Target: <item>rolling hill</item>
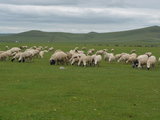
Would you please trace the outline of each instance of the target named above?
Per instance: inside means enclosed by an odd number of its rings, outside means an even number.
[[[105,33],[98,33],[94,32],[86,33],[73,33],[55,32],[45,32],[37,30],[33,30],[16,34],[2,35],[0,37],[0,42],[12,42],[16,41],[21,42],[60,42],[79,42],[83,43],[88,42],[109,43],[118,44],[125,44],[123,43],[130,44],[160,44],[160,27],[158,26],[150,26],[152,27],[140,28],[142,29],[137,29],[126,31],[115,32]]]

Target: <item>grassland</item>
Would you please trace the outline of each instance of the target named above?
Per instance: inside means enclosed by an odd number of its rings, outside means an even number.
[[[59,69],[60,66],[49,66],[49,60],[51,53],[47,53],[44,59],[34,59],[34,61],[30,63],[22,63],[6,61],[4,62],[0,61],[0,120],[159,120],[160,116],[160,66],[157,64],[156,68],[149,71],[142,69],[140,70],[131,68],[131,66],[126,64],[113,62],[113,63],[102,62],[99,67],[86,67],[86,68],[74,66],[65,66],[64,70]],[[155,56],[160,56],[160,48],[156,47],[135,47],[137,48],[129,47],[120,47],[106,46],[104,43],[100,46],[95,44],[61,43],[49,44],[51,43],[28,43],[29,46],[40,45],[54,46],[55,49],[61,49],[65,51],[69,50],[77,46],[81,47],[85,45],[88,48],[94,48],[98,49],[107,48],[115,48],[115,53],[128,52],[133,49],[137,49],[138,55],[147,51],[152,51]],[[21,43],[1,43],[0,48],[4,49],[4,45],[13,46],[27,45]]]

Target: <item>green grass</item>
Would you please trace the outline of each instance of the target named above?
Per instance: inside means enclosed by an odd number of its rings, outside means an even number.
[[[47,53],[44,59],[34,59],[34,61],[30,63],[21,63],[8,61],[4,62],[0,61],[0,120],[159,120],[160,116],[160,68],[158,64],[155,69],[148,71],[145,69],[137,70],[139,69],[132,69],[130,65],[115,62],[113,63],[102,62],[99,67],[89,67],[65,66],[64,70],[59,69],[60,66],[49,66],[49,60],[51,53]],[[70,44],[66,43],[48,44],[30,44],[27,45],[43,45],[53,46],[57,49],[59,48],[66,51],[78,46],[84,46],[84,44]],[[149,48],[137,47],[136,49],[139,54],[141,54],[147,51],[152,51],[154,55],[159,56],[160,48]],[[128,52],[134,48],[132,47],[115,47],[111,46],[108,48],[114,48],[116,53],[124,52]],[[105,45],[100,46],[93,44],[86,44],[87,48],[94,48],[98,49],[107,48]],[[17,46],[22,44],[2,43],[0,47],[3,51],[5,45],[12,46]]]

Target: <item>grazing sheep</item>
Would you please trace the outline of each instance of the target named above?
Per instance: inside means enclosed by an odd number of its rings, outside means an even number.
[[[115,60],[115,57],[113,53],[109,53],[105,52],[104,55],[104,60],[107,61],[108,60],[110,62]]]
[[[79,59],[78,66],[82,65],[80,64],[83,63],[83,66],[91,65],[90,66],[92,65],[93,58],[94,57],[90,56],[82,55],[84,56],[80,56]]]
[[[9,50],[6,51],[0,54],[0,60],[2,60],[3,61],[12,56],[12,52]]]
[[[144,67],[147,63],[149,57],[147,57],[149,56],[145,54],[143,55],[139,55],[135,61],[133,61],[132,67],[135,68],[136,67],[140,68]]]
[[[95,66],[98,65],[98,67],[101,60],[102,60],[102,56],[100,55],[92,55],[93,59],[93,62]]]
[[[47,50],[49,51],[53,51],[54,49],[55,48],[51,47]]]
[[[27,46],[20,46],[20,49],[27,49],[29,47]]]
[[[25,62],[26,60],[31,61],[33,57],[33,55],[31,51],[26,51],[22,53],[21,53],[19,58],[18,61],[21,62]]]
[[[71,66],[72,65],[76,63],[78,64],[80,57],[85,56],[87,55],[83,54],[76,53],[75,55],[74,53],[69,61],[71,62]]]
[[[123,62],[121,61],[125,62],[129,59],[130,55],[131,54],[126,54],[128,53],[124,54],[119,58],[117,62]]]
[[[13,63],[14,60],[18,60],[20,57],[22,53],[23,52],[19,52],[15,54],[11,60]]]
[[[57,51],[51,56],[50,61],[50,65],[61,64],[67,63],[68,58],[67,60],[67,54],[62,51]]]
[[[47,53],[49,51],[45,50],[44,51],[40,51],[39,54],[40,57],[43,58],[45,51]]]
[[[11,53],[18,52],[22,51],[21,50],[21,49],[17,47],[14,47],[10,49]]]
[[[103,50],[98,50],[96,53],[96,55],[102,55],[106,52]]]
[[[92,55],[95,51],[96,50],[92,48],[93,49],[89,49],[87,52],[87,55]]]
[[[149,58],[152,54],[152,52],[146,52],[145,55],[148,55]]]
[[[133,53],[129,56],[129,57],[127,61],[125,62],[127,63],[131,63],[136,60],[137,56],[137,54]]]
[[[147,67],[148,71],[151,67],[154,67],[157,61],[155,56],[150,56],[147,61]]]

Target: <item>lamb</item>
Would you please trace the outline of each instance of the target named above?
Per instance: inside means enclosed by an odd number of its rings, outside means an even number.
[[[147,67],[148,71],[151,67],[154,67],[157,61],[155,56],[150,56],[147,61]]]
[[[67,63],[68,58],[67,60],[67,54],[62,51],[57,51],[51,56],[50,61],[50,65],[61,64]]]

